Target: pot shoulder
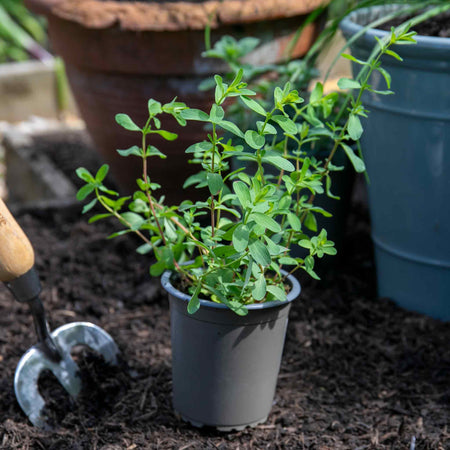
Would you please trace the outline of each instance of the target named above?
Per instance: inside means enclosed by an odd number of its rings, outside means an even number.
[[[149,30],[157,30],[164,31],[188,29],[203,29],[209,24],[213,29],[223,25],[238,23],[247,23],[285,18],[307,14],[327,2],[323,0],[210,0],[199,2],[176,1],[172,2],[131,2],[84,0],[26,0],[27,5],[34,11],[48,15],[53,14],[67,20],[76,22],[90,28],[104,28],[117,24],[123,29],[138,31]]]

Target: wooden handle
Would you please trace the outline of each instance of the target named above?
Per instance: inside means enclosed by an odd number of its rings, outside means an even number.
[[[14,280],[27,272],[34,266],[34,251],[27,237],[14,218],[4,203],[0,198],[0,281],[7,282]]]

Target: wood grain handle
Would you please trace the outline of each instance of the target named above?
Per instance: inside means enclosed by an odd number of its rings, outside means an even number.
[[[19,277],[29,271],[34,266],[34,251],[27,237],[14,218],[4,203],[0,198],[0,281],[5,282],[9,282]]]

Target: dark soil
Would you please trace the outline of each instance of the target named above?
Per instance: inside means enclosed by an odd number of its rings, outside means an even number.
[[[386,299],[377,299],[375,294],[374,269],[366,209],[360,205],[353,205],[346,238],[346,253],[337,271],[328,273],[320,283],[302,279],[302,296],[293,306],[274,406],[268,422],[255,428],[227,434],[210,429],[196,429],[177,418],[171,408],[171,358],[168,301],[157,280],[148,275],[149,260],[134,253],[135,243],[129,236],[106,242],[105,235],[112,230],[105,224],[88,225],[77,209],[24,211],[17,217],[35,247],[37,265],[44,287],[43,296],[52,328],[75,320],[91,321],[101,326],[113,336],[122,352],[123,361],[119,367],[108,367],[94,355],[85,351],[78,355],[84,389],[77,403],[73,403],[48,375],[42,377],[40,390],[48,400],[47,412],[57,428],[51,432],[41,431],[31,426],[16,402],[13,390],[14,370],[21,356],[36,341],[27,307],[14,301],[6,289],[0,290],[0,387],[0,449],[90,449],[256,449],[269,448],[294,449],[409,449],[413,440],[417,449],[450,449],[450,325],[399,308]]]
[[[425,36],[443,37],[447,38],[450,37],[450,12],[444,13],[429,19],[414,26],[411,29],[416,32],[420,35]],[[396,27],[398,26],[407,20],[411,19],[413,17],[400,17],[386,23],[379,27],[381,29],[386,31],[390,31],[392,27]]]

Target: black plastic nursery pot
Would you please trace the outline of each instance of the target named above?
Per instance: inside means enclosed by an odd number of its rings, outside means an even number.
[[[364,133],[361,140],[364,157],[370,182],[368,188],[373,240],[375,248],[378,288],[378,296],[391,298],[402,307],[445,320],[450,320],[450,210],[449,206],[450,186],[448,173],[450,166],[450,38],[416,35],[416,45],[398,46],[394,49],[404,60],[400,61],[386,55],[381,64],[392,76],[391,88],[396,94],[385,96],[370,92],[363,99],[364,104],[370,112],[370,118],[364,125]],[[398,4],[357,10],[340,23],[344,36],[349,39],[361,32],[364,26],[394,11]],[[364,32],[351,46],[352,55],[361,59],[366,59],[376,43],[375,37],[380,38],[387,35],[386,31],[374,29]],[[373,74],[371,84],[375,90],[386,90],[385,79],[378,73]]]
[[[296,278],[291,275],[287,278],[292,287],[285,302],[277,301],[248,305],[248,314],[240,317],[222,304],[200,299],[201,307],[195,314],[190,315],[187,311],[187,304],[191,296],[178,291],[171,283],[172,272],[168,271],[162,275],[162,285],[169,295],[171,324],[173,396],[173,407],[182,418],[195,426],[212,426],[222,431],[238,430],[262,423],[266,420],[272,407],[284,344],[291,302],[299,296],[301,288]]]

